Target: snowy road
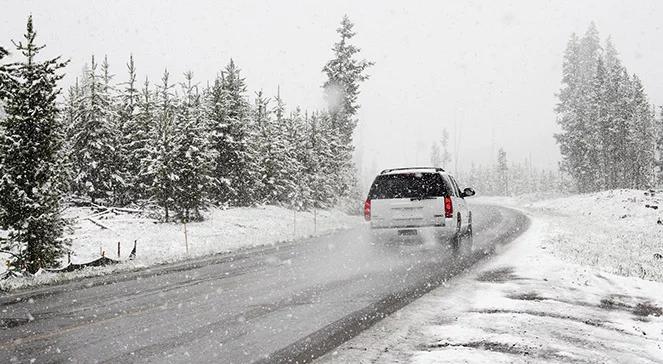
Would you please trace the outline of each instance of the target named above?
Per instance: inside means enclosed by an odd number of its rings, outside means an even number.
[[[439,244],[394,244],[375,246],[368,245],[360,228],[306,241],[252,249],[228,255],[221,255],[109,277],[90,278],[57,286],[40,288],[3,296],[0,300],[0,362],[63,362],[217,362],[234,363],[258,361],[278,362],[290,359],[307,361],[320,355],[355,335],[385,315],[398,309],[494,252],[496,247],[512,240],[528,225],[527,217],[515,211],[496,207],[475,206],[475,252],[458,254]]]

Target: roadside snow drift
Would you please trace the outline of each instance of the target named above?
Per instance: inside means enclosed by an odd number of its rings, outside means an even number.
[[[536,202],[524,207],[535,216],[544,217],[551,225],[552,234],[546,241],[544,246],[563,259],[584,265],[593,266],[605,271],[621,275],[637,277],[650,280],[663,281],[663,192],[653,196],[648,192],[633,190],[615,190]]]

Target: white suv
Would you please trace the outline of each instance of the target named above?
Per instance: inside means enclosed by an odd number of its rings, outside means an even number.
[[[459,245],[463,236],[472,236],[472,213],[464,197],[474,196],[475,192],[471,187],[461,191],[455,179],[441,168],[429,167],[389,169],[382,171],[374,180],[364,206],[364,218],[370,222],[371,231],[375,240],[418,238],[441,240],[450,238],[454,248]]]

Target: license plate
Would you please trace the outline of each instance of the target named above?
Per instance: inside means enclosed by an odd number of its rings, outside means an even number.
[[[409,230],[399,230],[398,233],[399,235],[404,236],[413,236],[417,235],[417,230],[411,229],[407,229]]]

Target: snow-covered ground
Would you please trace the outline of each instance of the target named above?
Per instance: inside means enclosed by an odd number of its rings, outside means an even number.
[[[533,216],[543,219],[550,224],[550,235],[544,242],[544,247],[565,260],[588,266],[596,267],[604,271],[627,276],[632,276],[650,280],[663,281],[663,241],[663,190],[652,197],[648,192],[636,190],[615,190],[581,195],[541,200],[537,201],[531,196],[515,198],[483,198],[480,202],[507,205],[524,209]]]
[[[318,210],[315,215],[311,212],[296,212],[280,207],[271,206],[253,207],[254,208],[213,209],[207,212],[204,221],[187,224],[187,240],[185,241],[184,225],[172,223],[157,223],[152,219],[135,214],[122,212],[108,213],[100,216],[88,208],[72,208],[66,211],[66,217],[73,218],[73,234],[69,236],[72,240],[72,263],[83,263],[99,258],[102,253],[109,258],[122,260],[126,262],[115,266],[99,268],[87,268],[78,272],[59,274],[43,273],[31,278],[12,278],[0,281],[0,289],[9,289],[84,276],[107,274],[112,271],[129,269],[233,250],[249,246],[266,245],[329,233],[335,230],[358,226],[362,221],[361,217],[348,215],[338,210]],[[134,244],[136,240],[136,260],[126,261]],[[117,256],[118,241],[120,245],[120,257]]]
[[[526,212],[532,220],[531,228],[507,248],[505,252],[476,271],[428,294],[321,358],[321,362],[389,363],[396,362],[427,363],[498,362],[663,363],[663,261],[652,256],[661,250],[663,226],[657,224],[660,212],[644,205],[657,205],[659,200],[646,195],[641,191],[621,190],[534,202],[530,199],[492,199],[491,203],[508,204]]]

